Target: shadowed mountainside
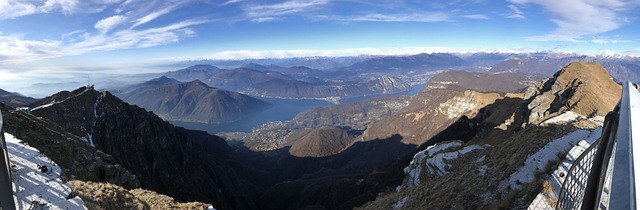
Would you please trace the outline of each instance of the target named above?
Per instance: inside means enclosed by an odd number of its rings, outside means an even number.
[[[256,208],[251,198],[256,187],[248,173],[247,168],[242,165],[223,139],[198,131],[189,130],[171,125],[149,112],[136,106],[129,105],[107,92],[98,92],[90,88],[81,88],[71,92],[63,92],[50,98],[59,98],[63,95],[70,96],[61,101],[39,102],[51,105],[31,111],[34,115],[45,118],[61,126],[66,130],[84,139],[89,145],[93,145],[113,157],[115,162],[123,166],[138,177],[143,188],[171,196],[181,201],[205,201],[220,209],[241,209]]]

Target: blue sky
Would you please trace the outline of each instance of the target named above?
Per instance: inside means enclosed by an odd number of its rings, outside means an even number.
[[[154,71],[149,65],[177,61],[183,59],[219,59],[263,57],[334,56],[365,54],[414,54],[424,52],[497,51],[524,52],[545,50],[594,54],[607,52],[625,55],[640,55],[640,0],[492,0],[436,0],[432,1],[414,0],[365,1],[361,0],[223,0],[165,1],[143,0],[0,0],[0,89],[38,80],[54,80],[80,74],[128,73]]]

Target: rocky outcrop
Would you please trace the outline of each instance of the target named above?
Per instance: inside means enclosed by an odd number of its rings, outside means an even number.
[[[543,81],[534,86],[530,87],[525,94],[525,100],[529,101],[527,106],[529,110],[528,122],[540,122],[555,113],[561,113],[567,111],[571,111],[578,114],[586,116],[603,116],[614,108],[619,100],[621,93],[621,86],[614,81],[603,67],[597,63],[587,62],[576,62],[568,65],[555,74],[553,78]]]
[[[155,115],[136,106],[129,105],[107,92],[99,92],[89,88],[81,88],[70,93],[68,98],[32,111],[34,115],[47,119],[61,126],[66,130],[78,136],[84,137],[88,144],[112,156],[115,162],[122,165],[139,178],[142,188],[148,189],[171,196],[180,201],[202,201],[213,204],[217,209],[250,209],[256,206],[249,197],[255,189],[249,189],[251,182],[246,168],[237,162],[237,158],[223,139],[200,131],[193,131],[171,125]]]
[[[148,110],[153,112],[164,119],[170,121],[175,121],[209,123],[224,123],[236,121],[250,117],[270,107],[269,103],[252,97],[235,92],[227,91],[211,87],[198,80],[190,82],[182,83],[169,82],[167,85],[145,85],[137,89],[119,95],[126,102],[140,106]]]

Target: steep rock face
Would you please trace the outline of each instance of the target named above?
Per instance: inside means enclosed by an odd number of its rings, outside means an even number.
[[[339,128],[319,128],[311,131],[293,143],[289,150],[289,154],[299,157],[324,157],[337,154],[349,146],[355,139],[355,134]]]
[[[352,97],[395,93],[410,90],[412,87],[396,77],[383,76],[376,79],[362,83],[338,83],[316,84],[295,80],[288,80],[276,79],[261,83],[256,84],[242,90],[241,92],[256,96],[282,98],[317,98],[340,97]]]
[[[70,97],[63,100],[32,111],[34,115],[48,119],[76,135],[84,137],[87,143],[113,156],[116,162],[122,165],[138,177],[143,188],[150,189],[163,194],[169,195],[181,201],[205,201],[220,209],[247,209],[256,207],[248,196],[252,195],[246,187],[251,184],[243,166],[237,163],[237,159],[224,140],[206,133],[173,126],[141,108],[127,104],[107,92],[98,92],[90,88],[81,88],[70,93]],[[243,177],[245,182],[239,182]]]
[[[495,93],[483,93],[466,89],[453,85],[449,85],[443,88],[426,88],[419,93],[413,96],[408,106],[396,114],[385,117],[371,124],[363,136],[364,140],[380,138],[384,138],[394,134],[398,134],[404,137],[403,142],[408,144],[421,145],[429,140],[437,134],[456,122],[464,124],[470,122],[468,120],[476,115],[480,109],[503,97],[499,94]]]
[[[68,180],[75,179],[98,182],[106,182],[116,184],[128,188],[135,188],[140,187],[139,179],[121,165],[117,163],[114,157],[92,147],[81,141],[81,138],[64,130],[63,128],[49,121],[21,111],[10,111],[3,108],[4,131],[14,134],[18,138],[23,140],[31,146],[36,148],[46,155],[63,169],[62,175]]]
[[[517,92],[527,88],[529,86],[545,78],[543,75],[530,75],[522,73],[504,73],[492,74],[477,72],[453,71],[446,71],[432,77],[425,86],[427,87],[434,88],[443,87],[449,84],[457,85],[464,88],[481,91]]]
[[[614,82],[605,69],[597,63],[585,62],[576,62],[568,65],[554,75],[554,77],[539,83],[535,86],[530,87],[525,95],[525,100],[529,100],[528,108],[530,112],[528,118],[530,122],[537,122],[554,113],[569,111],[583,115],[588,116],[596,115],[603,116],[608,112],[612,110],[619,100],[621,93],[621,86]]]
[[[138,105],[156,114],[166,120],[176,121],[211,123],[220,123],[237,121],[251,116],[270,107],[270,104],[258,99],[238,93],[210,87],[197,80],[192,82],[153,86],[149,86],[140,88],[121,95],[122,99],[130,103]]]

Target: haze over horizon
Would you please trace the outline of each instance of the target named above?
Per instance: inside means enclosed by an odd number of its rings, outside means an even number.
[[[116,0],[84,1],[76,0],[16,1],[0,0],[0,88],[12,90],[29,83],[61,81],[70,78],[99,77],[103,75],[161,71],[152,66],[193,59],[227,59],[284,57],[415,54],[425,52],[473,52],[486,51],[519,52],[549,51],[588,54],[612,54],[640,56],[640,30],[637,11],[640,1],[609,0],[605,1],[583,0],[559,1],[542,0],[470,1],[382,1],[372,2],[356,0],[307,0],[251,1],[240,0],[218,1],[160,1]]]

